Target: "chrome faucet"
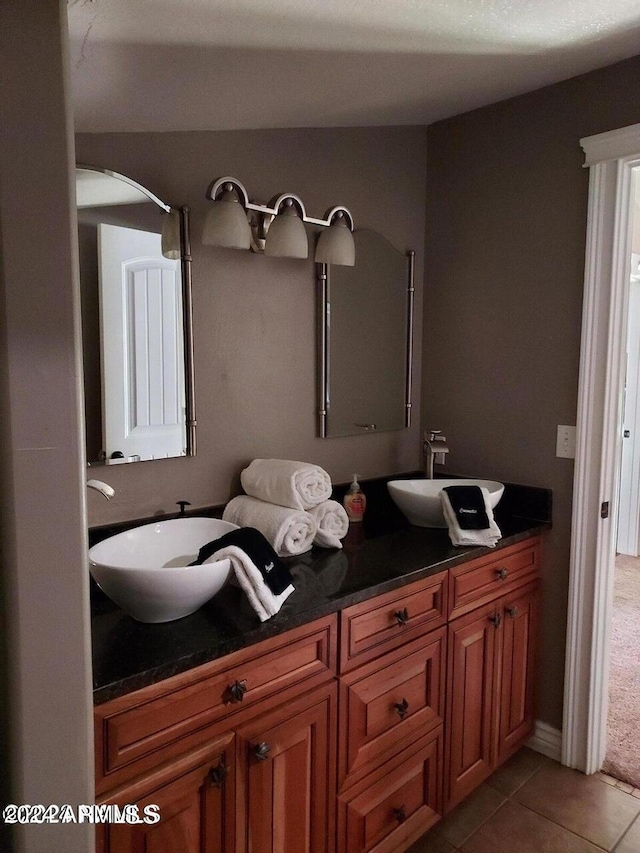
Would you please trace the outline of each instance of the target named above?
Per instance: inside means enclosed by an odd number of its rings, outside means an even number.
[[[109,501],[115,494],[115,490],[110,486],[102,481],[97,480],[93,479],[89,479],[86,483],[87,487],[95,490],[99,492]]]
[[[449,451],[446,441],[446,437],[442,435],[440,430],[424,431],[423,444],[423,454],[425,458],[425,477],[432,480],[434,476],[434,462],[440,464],[444,464],[445,460],[445,456]]]

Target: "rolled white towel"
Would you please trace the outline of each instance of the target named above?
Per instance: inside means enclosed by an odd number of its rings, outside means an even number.
[[[318,465],[296,461],[273,459],[254,459],[241,474],[241,482],[245,492],[257,499],[277,505],[300,510],[307,510],[331,498],[332,486],[329,475]]]
[[[328,548],[343,548],[340,540],[346,536],[349,526],[349,519],[343,506],[334,500],[328,500],[309,510],[309,514],[314,518],[317,526],[317,532],[313,544]]]
[[[301,554],[311,549],[316,532],[316,524],[312,516],[307,512],[267,503],[250,496],[242,495],[232,499],[224,509],[223,520],[229,521],[241,527],[254,527],[262,533],[280,557]]]

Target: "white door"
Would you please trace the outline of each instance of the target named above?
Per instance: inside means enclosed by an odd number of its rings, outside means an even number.
[[[145,460],[186,454],[183,336],[180,263],[164,258],[161,253],[161,238],[159,234],[118,226],[102,224],[97,227],[100,277],[101,342],[103,386],[103,430],[107,462],[115,454]]]

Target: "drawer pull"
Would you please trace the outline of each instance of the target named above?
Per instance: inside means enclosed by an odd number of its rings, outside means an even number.
[[[517,618],[518,614],[518,610],[517,607],[508,607],[507,609],[506,607],[506,612],[509,617],[513,619]]]
[[[228,691],[230,697],[228,701],[231,703],[241,702],[247,690],[246,682],[245,680],[239,681],[236,680],[236,682],[228,687]]]
[[[501,622],[501,617],[499,613],[495,614],[495,615],[488,617],[490,622],[493,624],[496,629],[500,626]]]
[[[404,822],[407,818],[404,804],[397,808],[393,808],[393,812],[396,819],[399,823]]]
[[[496,570],[497,579],[501,580],[505,580],[508,576],[508,571],[506,568],[502,567]]]
[[[268,758],[271,748],[270,744],[265,742],[261,742],[252,747],[252,752],[254,756],[257,760],[264,761]]]
[[[409,615],[408,610],[405,606],[402,610],[399,610],[394,613],[394,616],[397,621],[398,625],[405,625],[409,619]]]
[[[217,787],[222,787],[228,776],[230,769],[221,762],[218,765],[210,770],[208,776],[211,785]]]
[[[401,702],[394,703],[394,709],[400,718],[402,721],[408,713],[409,705],[408,701],[404,697]]]

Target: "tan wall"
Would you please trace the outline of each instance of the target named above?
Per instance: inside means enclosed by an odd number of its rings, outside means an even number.
[[[428,162],[423,410],[424,426],[442,428],[450,439],[450,470],[552,488],[554,495],[554,529],[546,539],[539,717],[555,727],[561,726],[573,461],[555,458],[556,424],[576,424],[576,414],[588,180],[578,139],[639,121],[637,91],[640,57],[433,125],[428,129]]]
[[[201,246],[200,236],[207,205],[204,194],[211,180],[228,173],[243,181],[251,196],[266,202],[277,192],[292,191],[301,196],[310,215],[321,217],[329,206],[340,203],[350,207],[357,225],[381,231],[401,250],[417,250],[416,389],[414,403],[419,412],[422,260],[423,255],[426,133],[424,128],[384,128],[78,135],[77,162],[105,166],[132,177],[172,204],[188,204],[192,209],[195,355],[198,434],[198,455],[192,459],[175,459],[97,469],[97,474],[115,487],[118,495],[108,503],[97,493],[88,494],[89,522],[96,524],[175,510],[175,502],[184,498],[195,507],[227,502],[241,468],[254,457],[280,457],[308,460],[324,466],[336,482],[347,481],[355,471],[365,477],[414,469],[419,461],[418,415],[412,430],[324,440],[316,437],[316,290],[314,261],[266,258],[249,253]]]
[[[2,548],[2,643],[6,643],[6,671],[0,665],[0,692],[9,699],[9,767],[3,759],[0,770],[4,785],[9,777],[12,803],[90,803],[93,794],[89,619],[84,500],[84,454],[80,443],[81,423],[78,359],[79,345],[79,295],[72,221],[75,216],[70,184],[73,144],[66,92],[66,21],[64,5],[56,0],[5,0],[0,6],[0,29],[3,83],[0,92],[0,226],[2,250],[0,297],[0,517]],[[15,827],[15,851],[85,853],[94,845],[91,825],[52,824]]]

